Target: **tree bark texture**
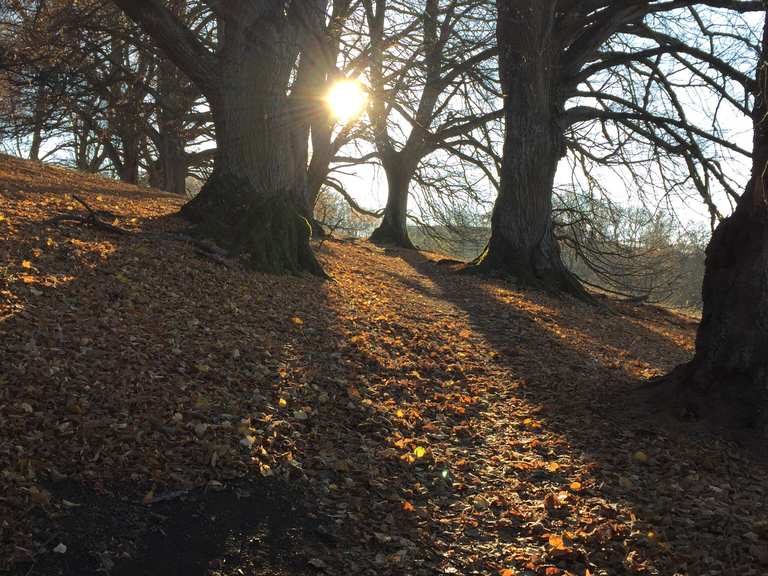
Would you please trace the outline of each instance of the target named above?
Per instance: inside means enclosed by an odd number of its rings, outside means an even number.
[[[276,2],[264,3],[216,3],[218,50],[213,54],[158,0],[114,1],[160,44],[172,61],[183,70],[207,98],[213,115],[217,145],[213,174],[197,196],[182,209],[182,214],[195,223],[200,231],[235,252],[247,254],[256,268],[271,272],[309,272],[322,275],[322,270],[309,245],[310,229],[306,219],[306,145],[308,124],[297,116],[298,104],[288,93],[292,73],[307,38],[322,31],[310,29],[312,22],[323,22],[314,13],[324,14],[325,0],[309,0],[299,3]],[[303,139],[297,130],[304,130]]]
[[[375,243],[384,244],[391,244],[399,247],[411,249],[415,248],[409,237],[407,229],[407,208],[410,182],[415,170],[400,154],[396,153],[383,162],[388,184],[388,195],[383,217],[381,222],[371,235],[370,240]]]
[[[525,282],[583,297],[584,292],[577,280],[569,273],[562,261],[559,248],[553,232],[552,211],[552,192],[557,165],[565,152],[563,129],[560,120],[565,105],[559,83],[559,44],[555,35],[555,0],[525,0],[518,2],[497,2],[500,76],[503,90],[506,130],[499,193],[492,216],[492,234],[487,248],[475,263],[478,271],[513,275]]]

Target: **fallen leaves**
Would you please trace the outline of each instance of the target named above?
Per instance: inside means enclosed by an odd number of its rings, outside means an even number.
[[[644,452],[642,451],[636,451],[633,455],[633,459],[638,462],[643,464],[648,463],[649,459],[648,455]]]
[[[693,332],[640,307],[631,321],[613,301],[611,317],[542,295],[515,291],[508,284],[443,274],[415,251],[384,255],[368,244],[325,242],[320,256],[337,281],[328,286],[309,278],[278,277],[209,266],[182,245],[107,238],[93,230],[45,227],[41,222],[65,208],[74,176],[55,173],[62,183],[58,194],[18,192],[1,206],[0,252],[9,272],[0,276],[0,518],[7,519],[0,557],[12,557],[57,521],[55,514],[79,514],[82,507],[39,488],[62,478],[110,492],[134,485],[131,501],[148,503],[180,483],[217,491],[241,477],[296,486],[315,515],[343,545],[308,551],[308,566],[328,574],[497,574],[504,576],[559,574],[747,573],[764,558],[767,476],[751,471],[731,445],[669,439],[660,430],[636,431],[638,412],[621,401],[640,376],[683,360]],[[180,226],[166,215],[179,207],[177,199],[91,180],[82,193],[95,205],[140,228]],[[21,174],[18,187],[32,188],[32,178]]]

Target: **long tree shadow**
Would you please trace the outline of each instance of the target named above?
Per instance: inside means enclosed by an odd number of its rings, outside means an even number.
[[[678,329],[691,327],[686,321],[660,313],[608,303],[609,312],[575,302],[559,302],[543,294],[525,295],[504,282],[469,278],[447,271],[416,251],[400,251],[399,257],[441,290],[444,298],[465,312],[472,327],[484,337],[493,352],[491,361],[509,371],[514,380],[512,394],[530,406],[531,415],[547,431],[556,433],[591,468],[590,478],[582,477],[580,484],[590,485],[589,496],[602,496],[633,511],[633,517],[621,521],[632,526],[637,551],[624,567],[629,574],[644,568],[642,559],[667,558],[673,567],[703,574],[707,569],[730,571],[733,565],[765,562],[764,547],[731,541],[728,533],[748,533],[768,506],[760,497],[742,498],[758,478],[759,492],[766,490],[764,471],[730,443],[701,430],[681,428],[659,420],[635,392],[644,377],[670,369],[690,354],[690,342]],[[510,422],[524,433],[526,426]],[[600,552],[594,547],[590,552],[599,558]],[[579,522],[569,524],[575,532]],[[627,328],[627,315],[633,323]],[[536,483],[535,474],[527,479]],[[570,479],[562,477],[565,487]]]
[[[72,210],[74,203],[42,194],[33,219],[11,209],[15,235],[8,261],[7,289],[13,301],[0,321],[3,430],[0,466],[7,489],[0,505],[17,522],[6,544],[33,542],[33,548],[14,547],[15,574],[299,574],[320,569],[332,574],[399,574],[419,564],[421,574],[438,572],[445,561],[419,533],[419,514],[443,513],[461,498],[446,473],[454,451],[476,449],[484,440],[470,425],[478,408],[460,399],[473,392],[458,356],[450,367],[438,366],[442,345],[390,312],[405,294],[382,294],[380,287],[361,284],[354,291],[313,278],[282,278],[249,272],[234,262],[228,269],[194,255],[191,247],[137,235],[112,236],[86,227],[43,225],[53,210]],[[182,223],[163,215],[161,201],[154,217],[134,217],[140,195],[111,207],[120,221],[148,231],[175,229]],[[409,321],[423,322],[432,309],[415,308]],[[96,190],[85,195],[94,208],[101,208]],[[449,391],[434,378],[454,382]],[[430,375],[424,369],[425,356],[433,364]],[[13,201],[31,202],[21,191]]]

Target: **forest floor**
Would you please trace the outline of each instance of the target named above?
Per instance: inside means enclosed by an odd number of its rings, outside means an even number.
[[[182,202],[173,196],[0,156],[0,570],[21,575],[432,575],[763,575],[768,573],[768,473],[737,445],[701,429],[669,423],[652,414],[636,388],[647,378],[665,371],[691,356],[694,320],[663,309],[603,299],[598,307],[517,289],[512,283],[461,276],[437,264],[434,254],[378,248],[365,242],[328,240],[315,247],[332,280],[252,273],[235,259],[221,262],[166,234],[185,226],[173,215]],[[62,213],[88,214],[72,195],[80,196],[106,220],[133,233],[120,235],[92,226],[46,221]]]

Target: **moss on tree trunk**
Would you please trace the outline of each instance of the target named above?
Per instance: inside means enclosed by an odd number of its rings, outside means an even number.
[[[197,233],[214,240],[230,252],[245,255],[257,270],[275,273],[289,273],[309,272],[316,275],[325,275],[310,246],[311,228],[306,218],[302,217],[291,200],[296,195],[278,191],[259,190],[246,179],[230,173],[219,173],[215,172],[204,186],[199,195],[182,208],[182,215],[195,224]]]

